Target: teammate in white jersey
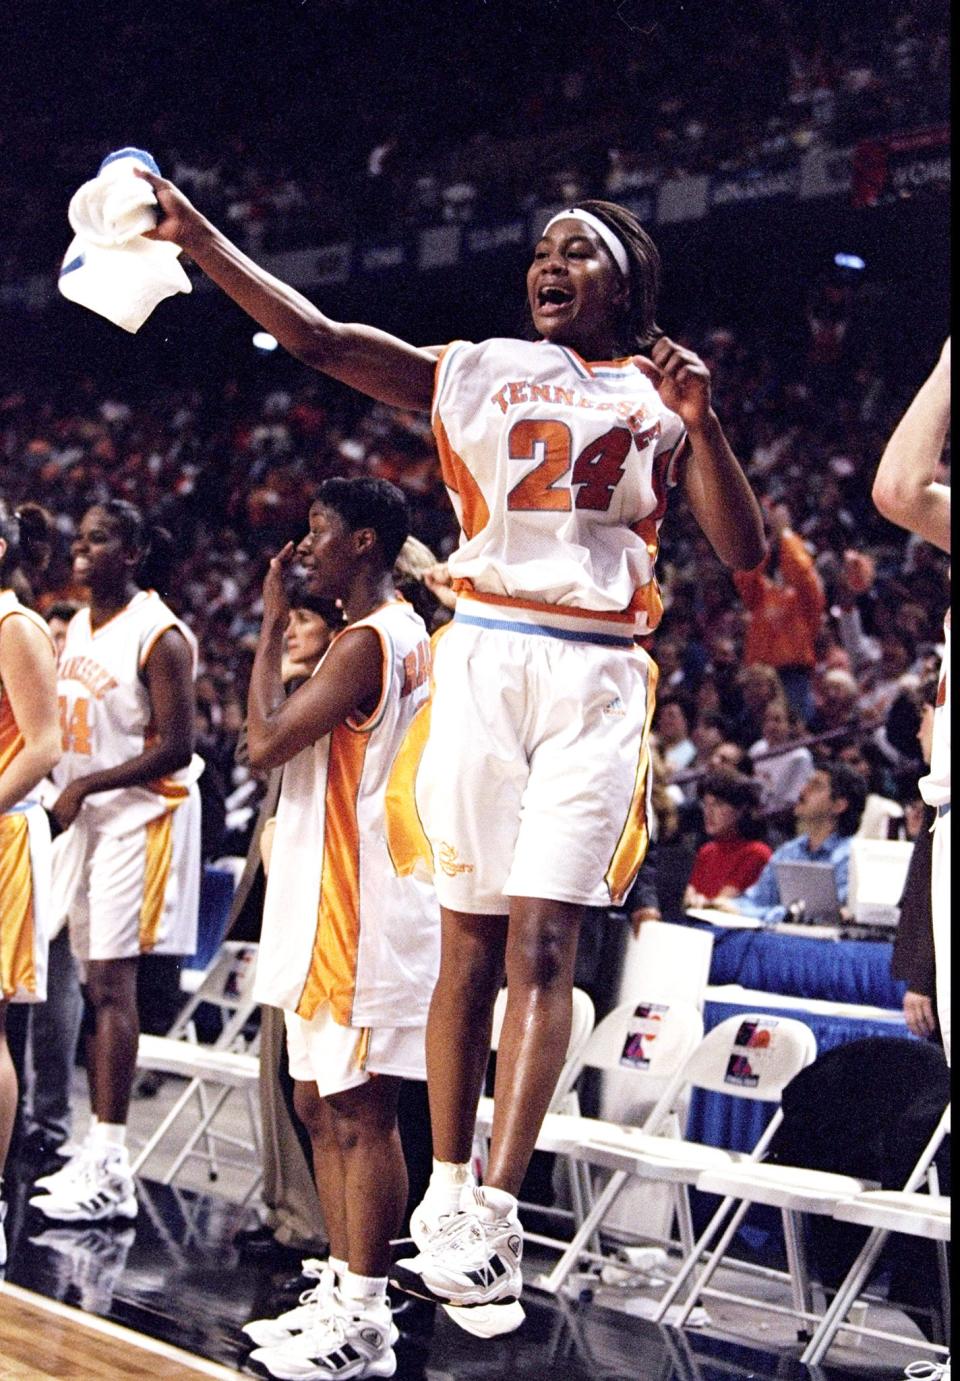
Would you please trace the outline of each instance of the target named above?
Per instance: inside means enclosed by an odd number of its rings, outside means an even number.
[[[17,1107],[17,1081],[6,1038],[6,1006],[11,1001],[41,1001],[45,998],[50,886],[50,833],[45,812],[30,795],[60,757],[60,739],[56,700],[56,659],[50,631],[39,617],[21,604],[9,585],[15,571],[48,543],[47,521],[37,505],[27,505],[15,513],[0,496],[0,1189]],[[4,1205],[0,1197],[0,1268],[5,1262]]]
[[[259,1349],[254,1355],[274,1376],[391,1375],[395,1365],[391,1319],[386,1293],[391,1243],[407,1207],[407,1173],[396,1120],[402,1078],[425,1079],[424,1027],[439,960],[439,913],[433,888],[426,882],[396,875],[384,827],[384,798],[393,761],[414,716],[429,697],[430,647],[424,622],[394,591],[392,569],[409,525],[402,491],[382,479],[325,480],[311,509],[309,531],[297,549],[311,595],[341,601],[346,621],[308,680],[286,698],[281,673],[282,640],[289,610],[281,575],[294,554],[291,543],[272,561],[264,586],[264,615],[248,695],[248,746],[251,763],[261,769],[285,765],[270,858],[255,994],[260,1001],[284,1009],[295,1106],[311,1137],[316,1181],[337,1285],[321,1290],[312,1309],[246,1325]],[[355,1365],[341,1372],[344,1349]]]
[[[53,775],[60,794],[51,810],[66,834],[55,859],[54,890],[70,926],[71,946],[81,966],[88,1010],[86,1056],[93,1122],[83,1150],[56,1175],[37,1181],[43,1193],[30,1200],[48,1216],[65,1220],[134,1217],[138,1208],[125,1145],[125,1130],[138,1046],[137,971],[140,952],[191,953],[195,950],[200,868],[198,777],[203,763],[193,755],[196,640],[146,582],[163,579],[170,538],[158,530],[148,531],[139,510],[123,500],[111,499],[86,511],[73,544],[73,573],[90,591],[90,605],[77,612],[68,628],[58,674],[63,755]]]
[[[946,341],[934,368],[913,399],[886,446],[873,485],[873,500],[885,518],[919,535],[948,554],[951,550],[951,490],[937,475],[950,423],[950,340]],[[944,627],[944,649],[936,701],[929,772],[919,783],[924,800],[938,811],[934,829],[931,893],[937,992],[937,1007],[946,1057],[950,1061],[951,1009],[950,959],[951,922],[950,891],[951,882],[950,677],[950,615],[948,610]]]
[[[647,744],[655,670],[632,637],[653,627],[660,611],[653,568],[668,488],[678,486],[721,561],[734,568],[753,568],[765,554],[761,513],[712,409],[709,371],[693,352],[661,334],[655,322],[660,256],[632,213],[609,203],[589,201],[560,213],[545,226],[526,277],[536,344],[508,339],[422,350],[372,327],[332,322],[300,294],[259,268],[206,220],[170,183],[147,174],[164,216],[152,236],[181,244],[203,271],[303,362],[388,404],[432,412],[445,478],[462,525],[461,543],[449,566],[461,586],[454,622],[438,647],[430,739],[416,785],[442,909],[442,966],[430,1013],[426,1049],[436,1167],[424,1211],[414,1222],[422,1279],[437,1296],[475,1306],[512,1297],[520,1287],[520,1232],[515,1200],[567,1050],[575,951],[584,904],[617,897],[638,869],[646,846]],[[481,1191],[467,1183],[474,1114],[487,1059],[493,1003],[506,969],[508,1000],[497,1065],[496,1105],[486,1183]],[[434,1242],[430,1223],[452,1217]]]

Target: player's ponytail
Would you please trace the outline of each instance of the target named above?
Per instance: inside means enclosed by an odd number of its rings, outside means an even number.
[[[123,499],[109,498],[101,506],[118,528],[125,551],[138,554],[140,558],[136,570],[136,582],[142,588],[154,589],[162,595],[166,593],[170,582],[175,552],[174,539],[168,530],[160,525],[148,524],[139,508]]]
[[[7,544],[0,560],[0,584],[8,585],[18,570],[27,578],[41,574],[48,564],[51,556],[53,523],[49,515],[39,504],[27,502],[14,511],[4,498],[0,496],[0,538]]]
[[[145,532],[146,546],[143,558],[137,570],[138,583],[143,587],[156,590],[159,594],[164,595],[168,592],[175,558],[175,543],[172,535],[167,528],[155,524],[149,526]]]

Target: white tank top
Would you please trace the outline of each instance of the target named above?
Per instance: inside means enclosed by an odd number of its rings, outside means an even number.
[[[432,886],[414,878],[397,876],[386,842],[384,798],[391,766],[412,718],[429,697],[430,651],[425,625],[409,604],[396,598],[336,635],[342,639],[358,628],[370,627],[379,635],[383,654],[382,690],[378,706],[366,720],[343,723],[292,758],[284,767],[266,893],[255,990],[257,1000],[312,1018],[323,1002],[329,1002],[334,1019],[344,1026],[422,1026],[439,965],[439,911]]]
[[[179,630],[190,648],[195,678],[197,665],[197,639],[154,591],[140,590],[126,606],[95,631],[91,627],[89,607],[79,610],[70,621],[57,673],[63,747],[63,754],[52,775],[60,789],[79,777],[117,766],[139,755],[152,737],[151,705],[143,673],[157,640],[170,629]],[[186,798],[190,783],[200,778],[204,762],[195,754],[188,767],[148,784],[102,792],[88,797],[81,808],[94,813],[99,828],[118,835],[140,826]]]
[[[949,610],[944,623],[944,650],[941,665],[934,714],[931,756],[929,771],[919,782],[919,789],[924,800],[931,806],[939,807],[950,802],[950,767],[951,745],[950,712],[950,653],[951,621]]]
[[[638,357],[588,364],[570,349],[545,342],[495,339],[480,343],[454,342],[441,354],[436,373],[433,420],[444,479],[462,529],[459,547],[448,562],[458,588],[482,600],[538,608],[549,618],[549,607],[588,611],[629,633],[649,633],[661,618],[662,606],[654,572],[668,489],[675,484],[687,434],[679,417],[664,406],[652,381],[647,362]]]

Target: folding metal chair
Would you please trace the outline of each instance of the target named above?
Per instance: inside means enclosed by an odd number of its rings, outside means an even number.
[[[749,1155],[661,1134],[671,1111],[692,1087],[757,1101],[779,1103],[783,1087],[816,1056],[816,1041],[809,1027],[794,1019],[747,1013],[720,1022],[693,1050],[641,1128],[593,1122],[579,1145],[571,1146],[571,1154],[586,1163],[613,1171],[609,1180],[551,1273],[534,1283],[554,1294],[574,1267],[590,1236],[602,1223],[619,1194],[632,1178],[676,1185],[680,1236],[690,1261],[715,1234],[722,1220],[716,1217],[696,1247],[692,1241],[687,1192],[706,1168],[731,1166],[761,1158],[783,1116],[779,1108]],[[661,1319],[675,1292],[659,1308],[656,1318]]]
[[[936,1353],[949,1354],[948,1346],[843,1322],[868,1278],[890,1234],[896,1232],[930,1239],[938,1243],[938,1270],[945,1331],[949,1337],[950,1303],[948,1268],[945,1244],[951,1240],[950,1198],[939,1193],[934,1159],[941,1144],[950,1131],[950,1109],[948,1105],[901,1191],[870,1190],[836,1204],[832,1215],[837,1220],[869,1227],[872,1231],[820,1321],[801,1359],[804,1363],[817,1364],[823,1359],[840,1328],[928,1349]],[[928,1192],[918,1192],[926,1179]]]
[[[188,1084],[131,1162],[131,1170],[138,1173],[195,1098],[199,1117],[161,1180],[170,1185],[189,1156],[206,1159],[211,1180],[218,1175],[217,1143],[252,1154],[259,1167],[261,1145],[257,1088],[259,1077],[259,1059],[256,1053],[256,1034],[248,1036],[248,1026],[258,1007],[252,995],[256,968],[257,944],[226,941],[166,1036],[140,1035],[136,1068],[187,1078]],[[250,1129],[250,1141],[236,1137],[212,1126],[219,1112],[233,1091],[244,1093]],[[220,1010],[223,1025],[213,1044],[197,1042],[196,1013],[206,1003]],[[220,1154],[219,1161],[250,1169],[250,1159],[237,1160]],[[260,1180],[260,1168],[246,1198],[250,1197]]]

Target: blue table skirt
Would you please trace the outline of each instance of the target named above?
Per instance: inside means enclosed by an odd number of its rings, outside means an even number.
[[[706,926],[713,932],[714,944],[709,980],[712,985],[737,983],[745,987],[775,993],[901,1010],[906,983],[890,978],[893,943],[878,941],[817,939],[759,930],[728,930]]]

